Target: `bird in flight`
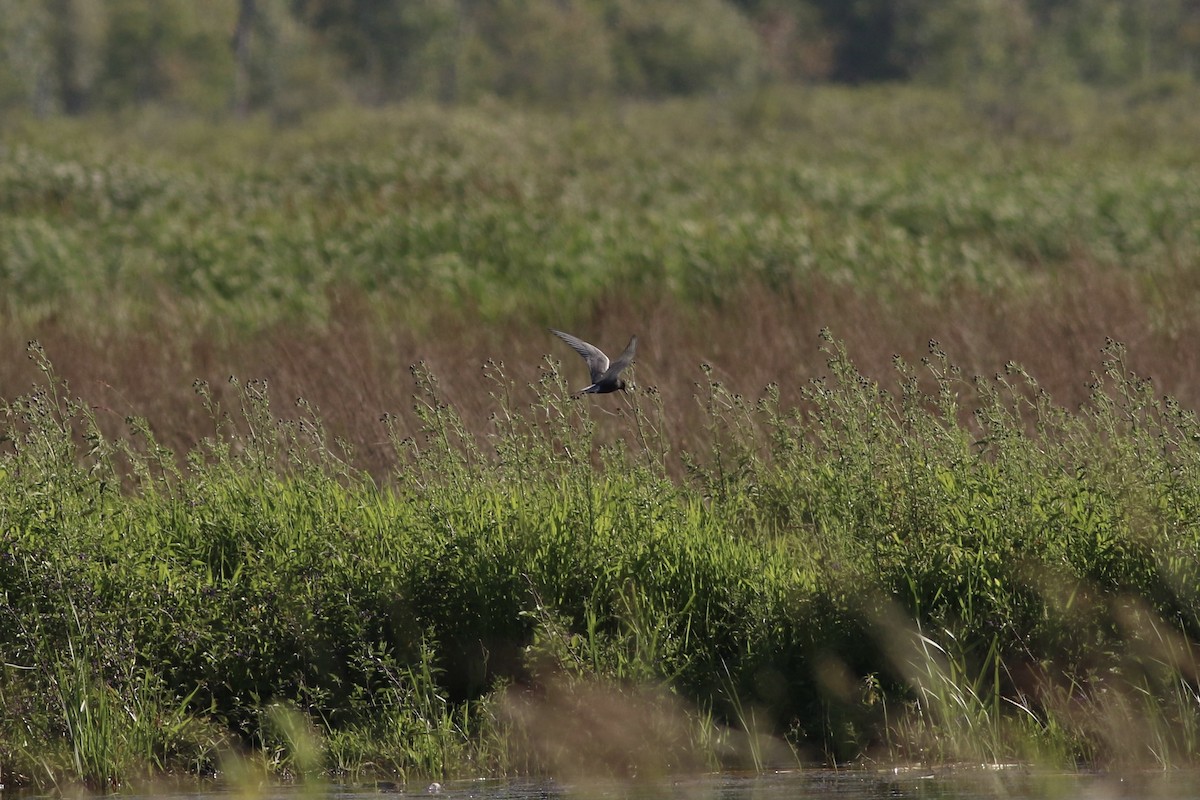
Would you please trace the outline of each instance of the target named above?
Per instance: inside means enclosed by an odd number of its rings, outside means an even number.
[[[620,356],[613,363],[599,348],[572,335],[555,329],[550,329],[552,333],[562,339],[584,358],[589,368],[592,384],[576,393],[576,397],[586,393],[610,393],[617,390],[626,391],[633,386],[620,377],[620,373],[633,362],[637,343],[637,335],[632,336],[627,346]]]

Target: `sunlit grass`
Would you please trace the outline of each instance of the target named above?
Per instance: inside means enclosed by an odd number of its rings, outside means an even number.
[[[900,87],[854,95],[833,89],[772,95],[769,112],[754,114],[704,101],[590,111],[575,117],[492,106],[451,110],[423,107],[338,114],[291,132],[252,125],[205,128],[172,120],[55,122],[16,132],[0,166],[0,276],[6,319],[27,324],[89,308],[88,325],[125,328],[180,316],[198,326],[217,320],[237,331],[326,316],[333,293],[361,292],[378,312],[421,332],[457,313],[495,323],[520,315],[549,323],[564,308],[584,309],[614,290],[659,292],[683,304],[718,304],[750,281],[780,290],[819,279],[860,287],[881,298],[915,289],[938,298],[964,285],[990,291],[1038,293],[1048,279],[1078,260],[1136,271],[1149,282],[1196,260],[1200,195],[1194,165],[1180,162],[1165,135],[1144,148],[1128,146],[1101,107],[1065,139],[995,134],[951,96]]]

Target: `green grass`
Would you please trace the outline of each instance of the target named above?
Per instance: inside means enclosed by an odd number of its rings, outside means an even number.
[[[1067,264],[1082,261],[1134,271],[1148,283],[1197,258],[1200,180],[1189,154],[1173,143],[1193,127],[1166,109],[1146,110],[1114,95],[1078,100],[1042,133],[997,134],[952,96],[896,86],[850,97],[836,90],[764,92],[762,98],[592,110],[573,116],[492,107],[341,112],[298,130],[272,130],[262,124],[212,126],[153,117],[12,124],[0,166],[0,275],[6,318],[28,322],[100,307],[92,324],[126,326],[176,318],[255,331],[277,321],[321,319],[333,294],[362,293],[378,311],[421,331],[452,313],[493,323],[521,316],[550,321],[563,306],[582,308],[614,291],[660,293],[690,304],[717,304],[748,282],[785,290],[819,278],[861,287],[878,296],[919,289],[936,297],[961,286],[1034,293]]]
[[[1200,712],[1195,685],[1200,432],[1197,420],[1129,371],[1120,346],[1111,344],[1090,403],[1074,412],[1054,406],[1019,369],[993,380],[970,382],[936,348],[920,368],[897,363],[901,391],[890,394],[859,374],[836,342],[828,341],[829,378],[812,385],[804,413],[741,399],[710,378],[702,394],[713,427],[686,480],[672,481],[652,432],[660,408],[650,394],[631,399],[628,444],[597,445],[591,406],[572,400],[557,373],[547,372],[535,407],[515,407],[496,394],[497,429],[485,438],[465,432],[433,376],[417,371],[415,389],[426,421],[423,437],[395,441],[397,468],[386,488],[351,469],[311,416],[302,423],[279,420],[262,385],[240,385],[240,409],[211,408],[221,433],[189,454],[182,468],[143,438],[105,440],[43,359],[44,387],[6,406],[8,443],[0,473],[6,603],[0,624],[7,660],[0,748],[8,782],[118,784],[152,772],[229,773],[229,758],[252,758],[273,775],[443,775],[599,769],[620,774],[640,757],[646,772],[731,763],[760,768],[783,759],[967,760],[1176,766],[1193,762]],[[555,714],[590,720],[585,740],[538,740]],[[983,397],[977,408],[958,406],[966,395]]]

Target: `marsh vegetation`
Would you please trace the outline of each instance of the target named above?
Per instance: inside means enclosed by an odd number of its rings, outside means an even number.
[[[154,774],[374,775],[631,774],[853,760],[1160,767],[1193,763],[1199,744],[1200,439],[1195,276],[1200,242],[1200,178],[1192,156],[1190,103],[1092,94],[1052,114],[1032,105],[1005,131],[949,94],[913,88],[771,90],[731,103],[699,98],[567,114],[504,107],[357,110],[292,130],[157,118],[9,122],[0,169],[0,383],[4,414],[0,461],[0,647],[0,763],[5,783],[124,782]],[[570,400],[580,364],[555,352],[551,324],[605,343],[641,337],[634,395]]]

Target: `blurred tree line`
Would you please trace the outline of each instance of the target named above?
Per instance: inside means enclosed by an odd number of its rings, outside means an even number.
[[[0,0],[0,110],[28,109],[40,115],[73,114],[153,103],[208,113],[268,111],[286,117],[347,99],[376,104],[414,98],[463,103],[488,95],[544,104],[573,104],[606,97],[657,97],[751,88],[771,82],[918,81],[937,85],[988,86],[998,90],[1049,81],[1107,86],[1150,82],[1162,86],[1192,83],[1200,69],[1200,0]]]

